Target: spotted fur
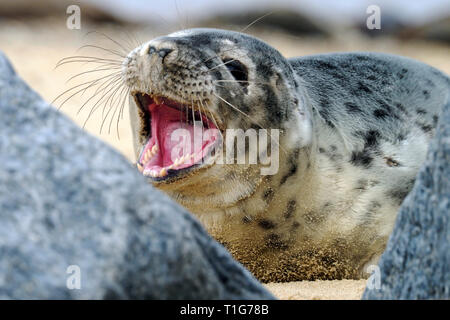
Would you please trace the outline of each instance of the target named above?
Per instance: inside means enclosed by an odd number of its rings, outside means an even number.
[[[403,57],[374,53],[337,53],[286,59],[279,52],[262,41],[241,33],[210,29],[192,29],[152,40],[132,52],[124,63],[123,77],[130,89],[157,93],[182,102],[203,101],[224,128],[275,128],[283,130],[280,139],[280,170],[275,176],[260,176],[259,165],[215,165],[199,169],[190,176],[174,182],[155,184],[196,215],[211,234],[228,248],[232,254],[262,281],[288,281],[292,280],[358,278],[364,275],[364,264],[373,263],[382,252],[393,226],[399,205],[411,189],[417,172],[425,157],[429,140],[433,136],[441,109],[449,98],[450,84],[448,76],[429,66]],[[242,63],[248,71],[248,83],[235,82],[222,61],[232,58]],[[140,149],[139,116],[135,108],[131,108],[136,150]],[[152,48],[159,50],[170,47],[171,51],[164,59],[146,54]],[[249,116],[245,116],[219,99],[217,94]]]

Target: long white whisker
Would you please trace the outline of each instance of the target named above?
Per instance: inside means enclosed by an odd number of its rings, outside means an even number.
[[[119,112],[118,117],[120,113],[120,103],[118,106],[117,104],[111,117],[111,118],[108,129],[108,134],[110,134],[111,130],[112,123],[114,119],[114,117],[118,109],[119,109]],[[124,85],[121,90],[119,95],[116,97],[121,97],[121,95],[126,89],[126,87]],[[110,107],[111,107],[112,103],[111,102]],[[118,92],[118,91],[119,90],[115,91]],[[110,101],[112,102],[114,101]]]
[[[244,31],[250,28],[250,27],[259,21],[268,16],[276,12],[277,11],[273,11],[271,12],[270,12],[256,19],[252,22],[242,29],[241,28],[240,32],[246,32]]]
[[[213,93],[215,96],[224,102],[235,110],[239,112],[245,116],[253,121],[253,119],[251,119],[251,117],[244,112],[227,101],[220,96],[214,93]],[[257,124],[256,121],[255,123]],[[262,128],[261,125],[260,127]]]
[[[83,104],[79,109],[77,113],[78,114],[79,114],[86,104],[95,97],[99,94],[105,91],[108,87],[112,85],[114,87],[106,93],[106,94],[113,89],[116,84],[120,81],[120,77],[116,77],[109,80],[102,84],[102,86],[104,86],[106,82],[107,83],[105,87],[100,90],[97,89],[95,93],[86,101]],[[95,104],[92,108],[93,108],[97,105]],[[105,95],[102,96],[102,97],[103,98]],[[92,109],[91,110],[92,112]]]
[[[110,53],[119,57],[124,58],[127,56],[123,54],[122,53],[112,49],[105,48],[95,45],[83,45],[85,46],[81,46],[77,51],[81,50],[85,48],[94,48],[102,50]]]
[[[58,109],[62,108],[63,105],[70,99],[79,93],[83,91],[85,91],[91,87],[96,85],[96,83],[106,78],[112,77],[117,75],[111,74],[106,76],[105,76],[95,80],[89,81],[85,83],[75,86],[72,88],[68,90],[67,90],[61,94],[56,98],[53,100],[52,104],[60,97],[66,93],[80,86],[88,84],[86,87],[79,90],[70,96],[65,100],[63,102],[59,107],[58,105]]]
[[[108,101],[110,101],[110,107],[114,102],[115,97],[118,92],[119,91],[114,89],[114,91],[105,102],[102,109],[102,119],[103,117],[105,112],[106,106],[107,108]],[[110,84],[111,85],[115,88],[119,89],[122,84],[122,81],[120,77]]]
[[[120,140],[119,127],[120,118],[121,119],[123,119],[123,111],[125,107],[126,98],[127,98],[130,92],[130,89],[127,89],[127,91],[125,91],[119,113],[117,118],[116,129],[118,140]],[[126,88],[125,86],[124,88]]]
[[[66,83],[70,82],[72,80],[85,74],[91,73],[94,72],[107,71],[120,69],[120,67],[111,67],[103,69],[98,69],[98,67],[93,70],[85,71],[73,76],[66,81]]]
[[[86,35],[86,36],[90,34],[91,33],[97,33],[105,37],[111,41],[124,50],[124,53],[125,55],[128,54],[129,50],[130,52],[131,50],[126,48],[121,44],[117,41],[110,37],[104,33],[94,30],[93,31],[89,31]]]
[[[103,118],[100,129],[100,135],[102,132],[102,130],[105,122],[112,108],[109,108],[108,112],[107,112],[105,117]]]
[[[113,59],[94,57],[96,56],[85,56],[77,55],[79,56],[74,56],[66,57],[61,59],[57,62],[56,67],[60,66],[61,65],[65,62],[68,62],[74,60],[79,60],[83,61],[87,60],[92,61],[99,61],[120,63],[121,65],[122,61],[120,60]]]
[[[228,61],[221,64],[217,65],[207,71],[211,71],[217,68],[225,65],[234,61],[237,61],[234,59],[232,59]]]
[[[221,140],[224,141],[224,138],[220,129],[215,118],[212,113],[211,110],[208,109],[207,106],[204,106],[205,109],[209,112],[210,116],[210,117],[213,121],[217,129],[218,130],[221,137]],[[200,100],[200,102],[203,106],[202,100]]]
[[[101,101],[107,96],[109,92],[110,92],[117,89],[115,88],[120,88],[121,82],[119,82],[120,78],[116,79],[112,84],[111,82],[112,87],[98,99],[92,107],[83,125],[83,129],[84,128],[91,116],[101,105]],[[94,97],[101,92],[103,92],[107,89],[109,85],[108,85],[93,96],[87,101],[83,104],[82,109],[86,103]],[[112,95],[109,95],[106,101],[105,100],[105,104],[111,99]]]

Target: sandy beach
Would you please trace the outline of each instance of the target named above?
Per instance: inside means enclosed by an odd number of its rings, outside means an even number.
[[[284,300],[359,300],[363,294],[366,284],[366,280],[335,280],[327,281],[317,280],[315,281],[303,281],[284,283],[273,283],[265,284],[266,288],[272,292],[277,298]]]

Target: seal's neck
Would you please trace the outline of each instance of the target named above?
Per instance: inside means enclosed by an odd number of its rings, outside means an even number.
[[[263,165],[217,164],[192,176],[183,184],[164,186],[158,186],[190,211],[198,216],[210,215],[214,213],[224,213],[228,215],[243,214],[243,209],[251,202],[251,211],[265,210],[267,203],[254,201],[255,197],[259,198],[268,193],[275,193],[275,197],[279,196],[278,191],[283,188],[298,188],[304,178],[308,180],[314,175],[314,154],[313,150],[314,144],[314,138],[311,144],[299,148],[299,144],[291,143],[292,136],[286,131],[280,138],[277,156],[277,165]],[[270,166],[277,169],[269,171]],[[272,173],[267,175],[262,173]]]
[[[253,166],[221,165],[217,164],[202,172],[198,172],[196,175],[189,178],[189,182],[178,185],[174,188],[171,186],[158,186],[191,212],[198,215],[224,211],[231,209],[254,193],[263,179],[263,177],[256,173],[258,168]]]

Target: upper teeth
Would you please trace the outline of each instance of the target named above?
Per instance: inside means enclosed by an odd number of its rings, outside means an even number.
[[[144,165],[147,164],[150,159],[156,154],[158,150],[158,146],[156,145],[154,145],[150,150],[150,148],[146,151],[142,160]]]
[[[161,105],[162,99],[160,97],[154,97],[154,102],[159,105],[160,103]]]

